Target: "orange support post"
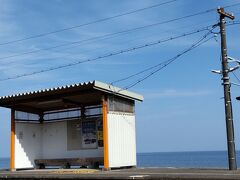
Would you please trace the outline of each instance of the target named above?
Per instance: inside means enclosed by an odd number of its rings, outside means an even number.
[[[102,109],[103,125],[103,135],[104,151],[104,168],[105,170],[109,170],[109,160],[108,145],[108,135],[107,120],[107,102],[105,98],[103,96],[102,101]]]
[[[13,171],[15,170],[15,110],[13,109],[11,109],[11,135],[10,150],[10,170]]]

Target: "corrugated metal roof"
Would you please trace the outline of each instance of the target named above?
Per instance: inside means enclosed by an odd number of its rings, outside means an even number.
[[[52,88],[42,89],[40,90],[27,92],[14,94],[5,96],[1,96],[0,99],[0,100],[3,99],[7,99],[17,97],[31,95],[36,94],[40,94],[46,92],[56,91],[70,88],[78,87],[88,85],[93,85],[94,83],[94,81],[90,81],[88,82],[78,83],[76,84],[68,85]]]
[[[76,84],[68,85],[52,88],[45,89],[34,91],[27,92],[23,93],[19,93],[11,95],[4,96],[0,97],[0,102],[6,100],[15,99],[13,98],[21,97],[25,97],[33,95],[38,95],[43,94],[49,92],[57,92],[63,90],[78,88],[83,88],[88,86],[92,86],[92,88],[100,91],[105,92],[119,96],[136,100],[143,101],[143,96],[139,94],[125,90],[99,81],[90,81],[88,82],[78,83]]]

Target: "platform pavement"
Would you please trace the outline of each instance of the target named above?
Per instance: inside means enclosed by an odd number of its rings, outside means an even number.
[[[133,169],[122,169],[107,171],[98,170],[90,169],[58,169],[52,170],[54,169],[38,170],[24,170],[12,172],[4,170],[0,171],[0,179],[67,179],[65,180],[72,179],[149,179],[176,180],[176,179],[180,180],[184,179],[201,180],[199,179],[206,180],[212,179],[219,180],[240,179],[240,170],[231,171],[224,169],[190,169],[168,168],[135,168]]]

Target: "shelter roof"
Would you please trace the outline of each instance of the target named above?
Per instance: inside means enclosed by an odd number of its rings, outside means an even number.
[[[143,96],[139,94],[129,91],[98,81],[91,81],[87,82],[80,83],[47,89],[45,89],[21,93],[5,96],[0,97],[0,106],[28,112],[36,113],[40,113],[46,111],[61,109],[74,107],[82,105],[92,105],[97,104],[101,101],[101,97],[105,94],[110,94],[121,97],[127,99],[134,100],[143,101]]]

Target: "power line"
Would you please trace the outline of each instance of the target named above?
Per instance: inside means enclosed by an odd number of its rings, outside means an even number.
[[[141,79],[137,80],[138,81],[130,85],[125,87],[124,89],[126,89],[126,90],[131,88],[142,82],[147,79],[153,75],[167,66],[176,60],[178,59],[176,58],[174,59],[168,63],[166,64],[162,67],[152,72],[148,75]],[[215,37],[213,36],[209,38],[205,41],[202,41],[204,42],[195,47],[193,49],[208,41],[213,38]],[[179,57],[183,55],[182,53],[182,55],[178,55]]]
[[[222,8],[226,8],[224,9],[228,8],[240,5],[240,3],[234,3],[236,4],[231,4],[223,6],[222,7]]]
[[[90,38],[78,41],[71,42],[58,45],[46,48],[36,50],[28,51],[11,55],[10,56],[0,57],[0,60],[5,59],[7,59],[22,56],[30,54],[34,54],[39,52],[49,50],[56,49],[56,48],[68,46],[76,44],[81,44],[81,43],[99,39],[101,40],[103,38],[110,37],[114,36],[131,32],[138,30],[139,30],[164,24],[180,20],[192,17],[199,15],[201,15],[213,11],[213,9],[209,9],[211,10],[208,10],[200,12],[185,16],[177,18],[172,19],[170,20],[162,21],[160,22],[147,25],[134,28],[121,31],[115,32],[116,33],[111,33],[100,36]]]
[[[234,21],[230,22],[232,21],[227,21],[227,24],[226,25],[228,26],[240,24],[240,21]]]
[[[6,65],[16,62],[16,60],[12,60],[14,61],[9,61],[6,63],[1,63],[1,65]],[[80,45],[78,45],[71,47],[62,49],[65,50],[63,51],[74,48]],[[104,40],[112,38],[110,35],[109,37],[102,38],[99,40]],[[88,41],[90,42],[86,42],[83,44],[88,44],[94,42],[92,41]],[[189,26],[183,26],[186,27],[184,28],[189,27],[187,28],[192,27],[192,26],[187,25]],[[58,51],[53,51],[56,52],[63,52],[60,50]],[[133,41],[137,40],[137,38],[133,39],[135,40],[131,40]],[[62,58],[64,57],[65,58],[70,56],[64,56]],[[53,59],[58,59],[59,57],[55,58]],[[211,25],[208,26],[211,27]],[[167,31],[165,32],[170,32],[168,31]],[[126,42],[131,42],[129,41],[128,41]],[[180,29],[179,27],[178,29]],[[96,40],[98,40],[97,38]],[[89,52],[88,50],[87,52]],[[71,56],[72,58],[72,55]]]
[[[91,40],[96,40],[108,37],[117,36],[115,35],[123,34],[131,32],[138,30],[147,28],[162,24],[162,22],[158,23],[156,23],[148,25],[138,27],[131,29],[126,30],[113,33],[108,34],[101,36],[94,37],[78,41],[70,42],[71,43],[66,43],[59,45],[47,48],[41,49],[19,53],[13,55],[2,57],[0,57],[0,60],[5,59],[14,58],[12,57],[17,57],[29,54],[37,53],[43,51],[55,49],[61,47],[69,46],[72,45],[76,44],[80,44],[84,42],[93,41]]]
[[[211,38],[206,39],[208,35],[212,33],[212,30],[209,31],[209,32],[205,34],[202,38],[188,48],[182,52],[178,54],[172,58],[163,62],[148,68],[143,70],[139,72],[129,76],[115,81],[110,84],[112,84],[118,82],[127,80],[133,77],[143,73],[152,69],[156,68],[158,69],[154,70],[147,75],[143,77],[132,83],[131,84],[124,87],[123,90],[126,90],[131,88],[135,86],[143,81],[147,79],[164,68],[168,66],[168,65],[172,63],[180,57],[190,51],[198,47],[204,43],[208,41],[214,37],[215,36],[209,37]],[[204,41],[202,40],[207,39]]]
[[[134,51],[140,49],[155,45],[169,41],[177,39],[183,37],[198,33],[203,31],[210,30],[208,29],[212,26],[208,26],[197,30],[181,34],[181,35],[171,37],[155,41],[144,44],[139,45],[131,48],[124,49],[107,54],[90,59],[82,60],[66,64],[54,67],[44,69],[29,73],[21,74],[14,76],[2,79],[0,79],[0,81],[4,81],[29,76],[42,73],[64,68],[73,66],[84,63],[94,61],[105,58],[110,57],[116,55],[122,54],[128,52]]]
[[[101,19],[100,19],[93,21],[78,25],[65,28],[52,31],[44,33],[41,33],[36,35],[30,36],[23,38],[9,41],[1,43],[0,42],[0,46],[3,45],[11,44],[28,40],[41,37],[46,36],[57,33],[61,32],[78,28],[90,25],[97,23],[102,22],[116,18],[131,14],[143,11],[145,10],[154,8],[177,1],[178,0],[171,0],[169,1],[168,1],[161,3],[146,7],[131,11],[116,15]],[[224,6],[222,7],[227,8],[240,5],[240,3],[234,3],[236,4],[232,4]],[[216,9],[214,8],[210,9],[207,11],[213,11]]]
[[[104,40],[112,38],[112,36],[108,35],[110,36],[107,35],[103,35],[105,36],[101,36],[100,35],[99,40]],[[10,64],[14,62],[16,62],[16,60],[12,60],[14,61],[8,61],[7,63],[3,63],[2,65],[6,65]],[[86,41],[86,43],[83,44],[88,44],[92,42],[93,41],[90,41],[92,39],[88,39],[89,41],[87,42],[87,40],[82,40],[85,41]],[[75,47],[80,46],[78,45],[76,46],[62,49],[64,50],[71,49]],[[130,30],[126,30],[123,32],[129,31],[129,32],[133,30],[131,28]],[[148,27],[153,25],[147,25]],[[116,34],[119,33],[118,34],[121,32],[117,32],[116,33]],[[113,34],[110,35],[112,35],[115,34],[114,32]],[[211,25],[208,26],[211,27]],[[94,41],[95,39],[96,38],[93,39]],[[98,40],[97,37],[96,40]],[[145,25],[144,28],[146,27]],[[188,28],[190,27],[189,25]],[[58,51],[61,52],[63,51]],[[64,56],[67,57],[69,56]],[[54,59],[56,59],[55,57]],[[135,39],[136,41],[136,38]]]
[[[157,7],[177,1],[178,0],[170,0],[172,1],[167,1],[162,3],[156,4],[148,7],[135,10],[131,11],[121,14],[105,18],[94,21],[93,21],[79,25],[61,29],[53,31],[52,31],[45,33],[35,35],[26,37],[21,39],[14,40],[2,43],[0,43],[0,45],[3,45],[10,44],[27,40],[35,38],[37,38],[45,36],[52,34],[61,32],[73,29],[78,28],[89,25],[105,21],[116,18],[127,15],[142,11],[153,8]],[[239,3],[235,3],[237,4],[232,4],[224,7],[226,8],[239,5]]]
[[[240,84],[240,78],[237,78],[239,77],[235,74],[236,73],[232,71],[232,73],[238,81]]]
[[[112,82],[111,83],[111,84],[115,84],[120,82],[125,81],[138,75],[142,74],[158,67],[160,67],[160,70],[165,67],[166,67],[166,63],[168,66],[169,61],[171,62],[173,58],[175,61],[175,57],[176,59],[178,55],[169,60],[167,60],[163,62],[153,66],[147,68],[134,74],[128,76],[114,81]],[[226,25],[231,25],[240,24],[240,21],[233,21],[231,22],[227,22],[228,24]],[[217,24],[215,25],[213,25],[213,29],[210,31],[212,32],[214,28],[215,28]],[[239,81],[240,83],[240,79],[234,74],[234,75]],[[211,37],[211,39],[213,38],[215,37]],[[139,84],[141,82],[140,80]],[[158,69],[157,72],[159,71]],[[135,82],[134,85],[135,87]],[[181,55],[183,55],[182,53]],[[162,66],[163,64],[163,68]],[[132,85],[131,87],[133,87]],[[151,74],[152,76],[152,73]]]
[[[61,32],[78,28],[94,24],[101,22],[107,21],[113,19],[128,15],[143,11],[145,10],[154,8],[177,1],[178,0],[171,0],[169,1],[165,1],[167,2],[160,3],[150,6],[143,8],[138,9],[131,11],[116,15],[101,19],[100,19],[93,21],[78,25],[69,27],[48,32],[35,35],[26,37],[24,38],[14,40],[2,43],[0,43],[0,45],[5,45],[19,42],[24,41],[31,39],[37,38]]]
[[[177,55],[174,59],[170,59],[172,60],[170,61],[164,65],[160,68],[159,68],[156,70],[151,72],[151,73],[144,77],[129,85],[124,87],[125,88],[122,88],[126,90],[131,88],[142,82],[147,79],[161,70],[166,67],[173,62],[179,58],[177,57],[179,57],[188,52],[187,50],[186,52],[185,52],[182,54]],[[213,36],[207,39],[208,40],[202,41],[204,42],[200,44],[191,49],[191,50],[196,48],[197,47],[213,38],[215,37]]]
[[[177,30],[188,27],[189,30],[189,26],[190,27],[196,26],[196,25],[196,24],[192,25],[190,25],[178,27]],[[72,49],[79,46],[80,45],[75,45],[77,46],[73,46],[68,48],[64,48],[64,50]],[[174,30],[172,29],[167,29],[169,30],[161,31],[160,30],[161,34],[163,32],[169,32],[170,30]],[[113,37],[108,37],[104,38],[99,39],[101,40],[106,40],[111,38]],[[61,52],[61,50],[57,51],[53,51],[56,52]],[[203,23],[198,23],[197,25],[199,25],[199,24],[203,24]],[[206,23],[206,21],[204,21],[204,23],[205,25]],[[85,43],[83,44],[87,44],[89,43]],[[213,23],[214,22],[210,23],[213,24]],[[138,39],[136,38],[135,38],[136,40]],[[208,22],[210,22],[209,20]],[[114,37],[116,37],[115,35]],[[175,29],[176,31],[176,28]]]
[[[31,54],[37,53],[43,51],[55,49],[60,47],[71,46],[69,45],[79,44],[85,42],[94,40],[117,35],[134,31],[147,28],[172,22],[177,21],[204,14],[209,13],[216,10],[215,8],[211,9],[210,9],[196,13],[184,16],[181,17],[155,23],[148,25],[147,25],[126,30],[113,33],[108,34],[101,36],[94,37],[87,39],[66,43],[55,46],[52,47],[35,50],[23,52],[24,53],[18,53],[13,55],[2,57],[0,57],[0,61],[1,59],[5,59],[17,57],[26,55]],[[224,7],[231,7],[233,6],[240,5],[240,3],[235,3],[237,4],[234,4],[226,6]]]
[[[17,75],[15,76],[2,79],[0,79],[0,81],[4,81],[8,80],[15,79],[19,78],[33,75],[46,72],[55,70],[60,69],[67,67],[74,66],[79,64],[88,62],[93,61],[94,61],[108,57],[120,54],[127,52],[134,51],[138,49],[144,48],[150,46],[158,44],[172,40],[182,37],[197,33],[206,30],[208,30],[210,26],[208,26],[201,29],[196,30],[189,33],[185,33],[181,35],[173,37],[168,38],[163,40],[160,40],[152,42],[142,45],[137,46],[132,48],[122,50],[105,55],[101,56],[92,59],[82,60],[84,61],[79,61],[63,65],[58,66],[45,69],[44,69],[30,73],[28,73]],[[214,27],[217,25],[213,25]]]

